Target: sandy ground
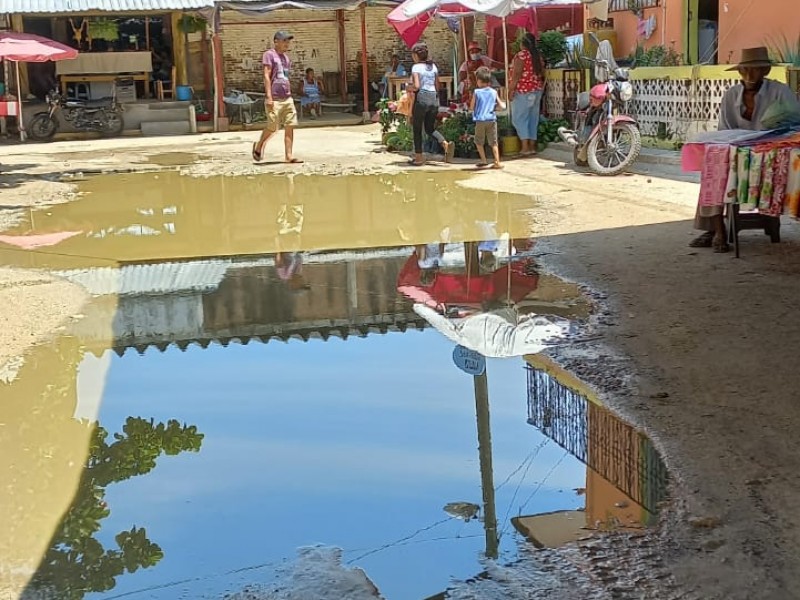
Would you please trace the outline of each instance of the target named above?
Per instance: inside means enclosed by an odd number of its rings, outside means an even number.
[[[641,565],[636,586],[596,597],[622,598],[775,599],[800,598],[800,516],[793,510],[800,477],[800,460],[798,372],[793,366],[793,352],[800,344],[800,320],[794,319],[793,299],[800,296],[800,228],[788,220],[783,228],[784,243],[772,246],[759,232],[743,232],[743,259],[688,248],[697,189],[696,179],[664,166],[643,166],[639,174],[606,179],[578,172],[546,153],[542,159],[509,161],[502,172],[482,172],[469,183],[478,187],[527,193],[542,197],[533,214],[542,262],[556,273],[588,286],[605,306],[595,324],[601,337],[593,348],[561,352],[557,359],[596,387],[622,415],[646,429],[663,451],[675,481],[673,502],[657,530],[628,544],[617,541],[598,552],[625,578],[633,562]],[[257,132],[174,138],[108,140],[9,147],[0,154],[0,214],[8,221],[21,206],[71,198],[70,177],[91,173],[158,168],[178,164],[193,174],[276,172],[350,173],[391,172],[407,168],[405,157],[382,153],[376,127],[299,131],[295,153],[308,162],[291,168],[279,162],[280,141],[269,147],[275,162],[256,167],[249,160],[249,148]],[[78,305],[66,304],[64,291],[43,283],[33,288],[66,315]],[[42,299],[22,303],[33,311],[16,329],[23,333],[42,311]],[[470,168],[465,164],[431,166],[432,171]],[[0,340],[4,352],[16,352],[5,332]],[[603,576],[591,581],[608,583]]]

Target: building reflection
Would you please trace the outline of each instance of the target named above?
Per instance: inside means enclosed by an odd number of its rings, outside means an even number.
[[[640,431],[617,417],[601,405],[596,395],[586,386],[544,356],[526,357],[528,363],[528,421],[587,466],[585,490],[577,490],[585,495],[585,509],[582,514],[571,511],[531,516],[515,520],[515,525],[536,544],[547,545],[565,543],[584,535],[587,530],[635,529],[653,524],[659,512],[659,504],[667,499],[668,476],[666,466],[650,440]]]

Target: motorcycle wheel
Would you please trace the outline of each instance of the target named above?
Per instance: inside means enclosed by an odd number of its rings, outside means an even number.
[[[57,122],[47,113],[40,113],[35,115],[28,126],[28,133],[32,139],[42,142],[47,142],[52,140],[57,131]]]
[[[106,113],[106,126],[102,132],[103,136],[110,137],[115,137],[121,135],[125,128],[124,120],[120,112],[114,111],[110,111]]]
[[[606,138],[605,131],[601,132],[592,139],[588,148],[588,161],[590,169],[596,174],[604,176],[612,176],[620,174],[630,167],[637,159],[641,151],[642,145],[640,132],[637,126],[628,122],[621,122],[613,125],[612,134],[615,147],[609,149]]]
[[[585,167],[589,166],[588,161],[580,159],[579,154],[579,148],[575,147],[573,151],[574,161],[575,165],[579,167]]]

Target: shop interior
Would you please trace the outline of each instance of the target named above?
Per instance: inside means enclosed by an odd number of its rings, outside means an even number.
[[[150,52],[152,59],[151,76],[146,80],[133,81],[137,98],[152,97],[155,92],[155,81],[171,81],[173,62],[173,39],[172,22],[169,14],[149,16],[91,17],[74,16],[66,17],[26,17],[23,21],[24,31],[49,38],[76,48],[82,53],[113,53]],[[27,64],[29,90],[32,95],[40,99],[57,86],[57,65],[52,62]],[[67,84],[67,96],[77,99],[88,99],[110,95],[113,80]]]

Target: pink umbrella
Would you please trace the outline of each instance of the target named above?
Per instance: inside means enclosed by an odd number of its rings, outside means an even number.
[[[77,58],[78,51],[61,43],[33,34],[13,32],[1,32],[0,37],[0,59],[7,59],[17,62],[39,62],[56,61]]]
[[[435,17],[436,11],[429,11],[410,18],[405,15],[403,11],[404,5],[400,4],[388,15],[387,20],[397,32],[408,48],[411,48],[418,42],[425,30]],[[469,9],[459,4],[458,3],[442,5],[439,10],[449,13],[470,13]]]
[[[78,51],[70,47],[50,39],[32,34],[13,32],[1,32],[0,37],[0,58],[15,62],[16,68],[16,79],[18,95],[20,88],[19,62],[42,62],[75,59],[78,55]],[[18,97],[18,117],[21,141],[25,139],[25,129],[22,114],[22,99]]]

